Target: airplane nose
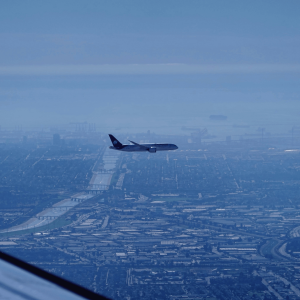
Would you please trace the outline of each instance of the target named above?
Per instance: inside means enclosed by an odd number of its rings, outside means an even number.
[[[178,148],[175,144],[174,146],[174,150],[178,149]]]

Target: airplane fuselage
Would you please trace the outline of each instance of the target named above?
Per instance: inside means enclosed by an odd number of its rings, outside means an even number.
[[[110,149],[127,152],[146,152],[155,153],[158,151],[162,151],[175,150],[179,148],[176,145],[172,144],[158,144],[154,143],[150,144],[150,143],[145,144],[141,144],[128,140],[134,145],[124,145],[117,140],[113,135],[109,134],[109,136],[113,145],[109,147]]]
[[[162,151],[175,150],[179,148],[176,145],[172,144],[139,144],[142,146],[134,145],[122,145],[121,147],[117,147],[111,146],[108,148],[115,150],[123,151],[128,152],[136,152],[134,151],[143,152],[152,152],[154,153],[158,151]]]

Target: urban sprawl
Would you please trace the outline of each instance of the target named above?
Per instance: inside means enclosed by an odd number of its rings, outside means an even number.
[[[161,136],[150,133],[129,135],[138,142],[169,142],[179,145],[178,151],[154,153],[122,153],[108,149],[110,142],[107,135],[92,130],[69,133],[44,132],[40,133],[0,132],[0,250],[15,256],[46,270],[113,299],[300,299],[300,142],[298,134],[276,137],[258,136],[234,140],[229,137],[220,142],[202,139],[197,133],[174,136]],[[119,134],[120,141],[127,141],[127,135]]]

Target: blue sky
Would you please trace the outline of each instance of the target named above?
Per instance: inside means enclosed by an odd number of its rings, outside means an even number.
[[[299,50],[300,42],[299,35],[300,25],[298,12],[300,7],[299,1],[198,1],[87,1],[12,1],[3,2],[0,13],[0,33],[2,42],[0,52],[0,65],[72,64],[161,63],[199,63],[203,64],[236,63],[299,63],[300,55]]]
[[[290,125],[298,122],[296,117],[288,117],[299,112],[300,28],[299,14],[300,2],[296,1],[168,1],[14,1],[2,2],[0,13],[0,115],[2,127],[24,126],[49,126],[77,121],[96,122],[104,131],[130,124],[130,130],[135,132],[133,117],[139,116],[139,128],[163,131],[181,117],[173,132],[190,123],[209,126],[205,121],[211,113],[228,113],[235,109],[230,122],[241,122],[236,116],[243,116],[248,123],[259,124],[268,119]],[[169,64],[181,64],[183,68],[167,72],[158,70],[169,68]],[[257,101],[265,108],[254,119],[249,109],[255,114]],[[186,72],[186,65],[199,68],[202,72]],[[110,71],[96,73],[88,70],[104,68]],[[132,64],[141,71],[132,75]],[[190,118],[196,111],[200,110],[199,117]],[[285,105],[284,113],[280,114],[280,105]],[[153,67],[156,72],[146,72]],[[116,65],[126,70],[121,72]],[[69,70],[63,74],[60,70]],[[273,111],[276,106],[279,113]],[[116,70],[112,75],[111,68]]]

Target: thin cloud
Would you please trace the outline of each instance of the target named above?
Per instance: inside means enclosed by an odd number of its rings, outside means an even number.
[[[19,75],[28,76],[41,76],[92,75],[150,75],[195,74],[236,74],[243,73],[247,74],[252,73],[287,73],[300,72],[300,65],[284,64],[254,64],[224,65],[203,65],[181,64],[104,64],[102,65],[51,65],[29,66],[4,66],[0,67],[0,76],[7,76]]]

